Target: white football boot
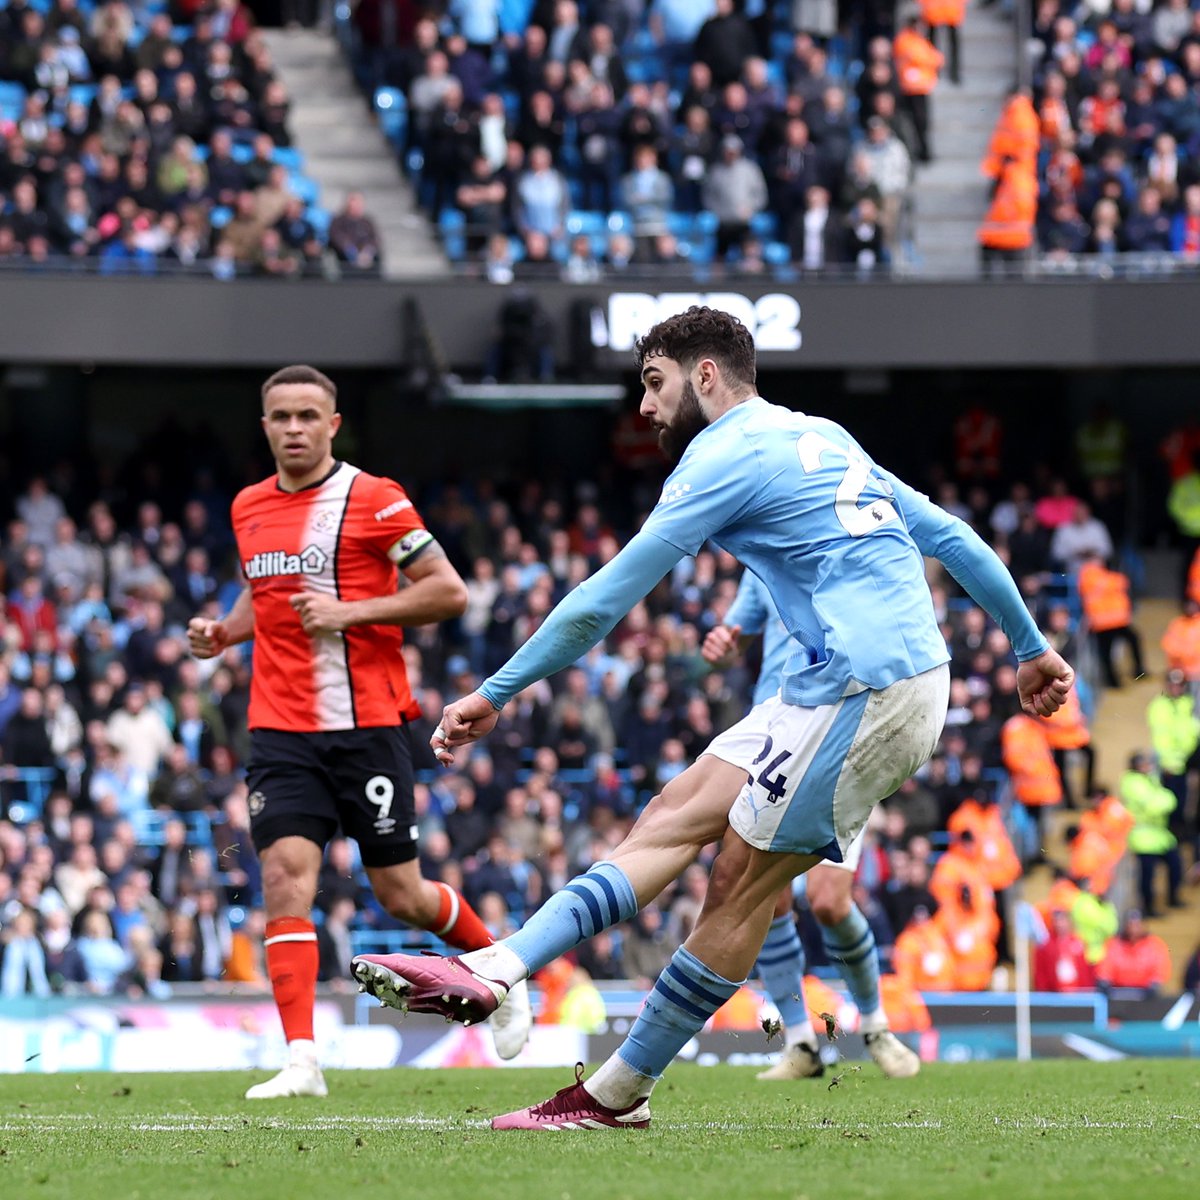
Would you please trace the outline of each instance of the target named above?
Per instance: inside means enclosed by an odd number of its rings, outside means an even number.
[[[244,1097],[249,1100],[274,1099],[302,1096],[325,1097],[329,1093],[316,1057],[315,1048],[309,1043],[292,1043],[290,1047],[291,1061],[277,1075],[248,1089]]]
[[[889,1029],[876,1032],[871,1032],[864,1035],[867,1048],[872,1058],[888,1078],[908,1078],[916,1075],[920,1071],[921,1061],[918,1055],[904,1044]]]
[[[527,983],[523,979],[513,984],[504,1000],[489,1019],[496,1052],[501,1059],[510,1060],[518,1055],[529,1039],[533,1018]]]
[[[795,1080],[806,1078],[819,1077],[824,1074],[824,1065],[816,1048],[803,1042],[799,1042],[785,1048],[777,1063],[756,1075],[757,1079],[766,1081]]]

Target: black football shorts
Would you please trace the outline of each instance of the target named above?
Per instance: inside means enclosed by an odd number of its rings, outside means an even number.
[[[407,725],[312,733],[261,729],[251,730],[251,751],[247,772],[252,838],[259,853],[282,837],[301,836],[324,847],[340,830],[357,841],[364,866],[385,867],[412,860],[417,856],[417,833],[414,808],[412,735]]]

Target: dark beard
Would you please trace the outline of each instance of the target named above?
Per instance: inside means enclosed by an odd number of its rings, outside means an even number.
[[[658,438],[660,448],[672,467],[678,464],[694,437],[708,426],[709,422],[700,405],[697,394],[690,380],[685,380],[679,406],[674,419],[659,431]]]

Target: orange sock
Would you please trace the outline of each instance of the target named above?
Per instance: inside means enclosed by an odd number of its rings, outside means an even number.
[[[429,929],[449,944],[461,950],[470,951],[492,945],[494,940],[481,920],[461,894],[447,884],[435,881],[434,886],[439,889],[440,899],[438,912]]]
[[[310,920],[294,917],[280,917],[267,922],[265,933],[265,945],[267,969],[286,1039],[289,1043],[299,1040],[313,1041],[313,1017],[319,957],[315,927]]]

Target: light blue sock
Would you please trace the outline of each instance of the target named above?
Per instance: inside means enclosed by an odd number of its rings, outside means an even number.
[[[852,905],[849,915],[836,925],[821,928],[823,942],[829,957],[843,966],[843,976],[853,999],[859,1010],[864,1015],[876,1012],[880,1006],[878,958],[875,939],[869,923],[857,905]]]
[[[789,913],[773,919],[755,966],[755,971],[779,1012],[785,1028],[798,1026],[809,1019],[804,994],[805,953],[793,915]]]
[[[687,1042],[700,1031],[708,1020],[741,986],[713,972],[685,948],[680,947],[657,980],[631,1030],[617,1052],[622,1061],[639,1074],[657,1079]]]
[[[600,862],[568,883],[532,916],[518,932],[505,939],[503,944],[520,958],[532,973],[599,932],[637,915],[638,906],[633,887],[622,869],[610,862]]]

